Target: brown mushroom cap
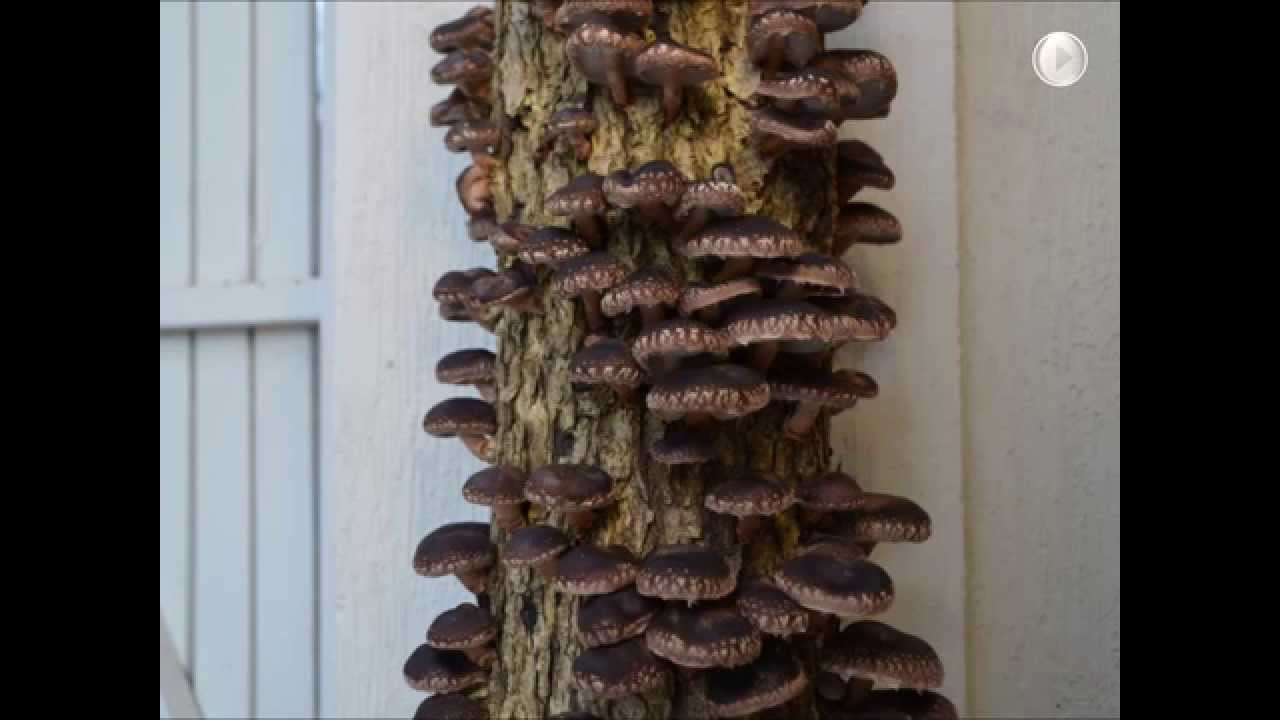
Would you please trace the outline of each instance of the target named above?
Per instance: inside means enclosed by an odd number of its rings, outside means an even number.
[[[424,644],[415,649],[405,664],[403,670],[406,681],[411,688],[425,692],[448,693],[456,693],[488,682],[488,671],[472,662],[464,653],[456,650],[441,650]]]
[[[655,654],[683,667],[694,668],[723,667],[736,667],[754,661],[761,653],[762,639],[759,631],[730,604],[719,604],[692,607],[669,603],[652,621],[645,632],[646,646]]]
[[[653,691],[665,685],[670,675],[669,667],[649,651],[640,639],[632,639],[619,644],[592,648],[583,651],[574,661],[572,667],[572,676],[578,687],[602,699],[616,699],[629,695]]]
[[[820,253],[806,253],[795,258],[772,260],[753,270],[757,276],[769,278],[795,288],[799,294],[838,296],[858,288],[858,278],[850,267],[838,258]]]
[[[663,266],[647,266],[633,272],[620,282],[607,290],[601,297],[601,309],[606,316],[613,317],[624,314],[638,308],[667,306],[674,305],[679,298],[683,284],[670,269]]]
[[[831,338],[828,314],[816,306],[803,301],[770,299],[744,304],[730,312],[724,324],[724,330],[732,343],[741,346],[773,342],[785,342],[792,351],[816,350],[828,345]]]
[[[839,344],[850,341],[879,341],[887,337],[897,324],[896,312],[881,300],[873,296],[855,292],[831,304],[826,305],[829,315],[827,323],[833,344]]]
[[[801,13],[782,7],[770,9],[753,20],[747,35],[748,49],[752,63],[773,70],[784,59],[794,67],[804,67],[821,47],[821,36],[815,22]]]
[[[554,226],[535,229],[520,245],[516,253],[521,261],[531,265],[546,265],[555,266],[569,259],[589,254],[592,250],[584,241],[571,231]]]
[[[461,694],[451,693],[434,695],[425,699],[418,707],[412,720],[489,720],[487,707]]]
[[[893,603],[894,589],[891,578],[881,567],[863,557],[855,547],[826,543],[808,549],[783,563],[774,577],[776,585],[804,607],[846,618],[861,617],[883,612]]]
[[[629,97],[626,86],[626,76],[630,73],[635,58],[648,44],[642,36],[627,32],[608,18],[598,13],[591,13],[580,21],[567,37],[565,49],[571,64],[591,83],[608,85],[613,102],[620,107],[629,104]]]
[[[467,227],[468,237],[474,242],[492,242],[492,236],[499,231],[499,226],[494,215],[486,213],[471,217],[467,221]]]
[[[711,256],[725,258],[735,257],[766,258],[795,257],[809,251],[801,234],[769,218],[761,216],[745,216],[716,221],[704,228],[675,250],[682,256],[694,258]]]
[[[719,364],[701,367],[680,369],[667,374],[655,382],[646,397],[647,407],[669,420],[683,415],[703,413],[720,420],[732,419],[756,412],[767,405],[770,397],[767,382],[757,373],[745,367],[727,364]]]
[[[622,169],[609,174],[602,183],[602,190],[607,201],[613,206],[626,209],[649,205],[660,204],[673,207],[680,200],[688,181],[680,170],[667,161],[652,161],[633,170]]]
[[[631,585],[622,589],[606,595],[591,597],[583,601],[579,608],[577,618],[577,636],[586,648],[603,645],[611,645],[642,634],[663,605],[661,601],[641,595]]]
[[[424,537],[417,546],[414,557],[414,569],[418,574],[428,577],[438,577],[451,574],[458,574],[490,567],[494,559],[494,549],[489,539],[490,526],[486,523],[474,522],[458,522],[441,526]]]
[[[632,31],[638,31],[645,27],[653,13],[653,0],[568,0],[561,4],[555,13],[554,22],[556,28],[563,32],[568,32],[582,23],[592,19],[594,15],[603,15],[620,27]]]
[[[725,558],[714,550],[696,545],[672,545],[656,549],[646,557],[635,579],[637,589],[641,594],[666,600],[692,602],[723,598],[732,592],[736,585],[736,577]]]
[[[718,514],[742,517],[775,515],[790,507],[794,499],[791,487],[771,476],[755,474],[747,474],[719,482],[706,493],[704,500],[705,507]]]
[[[895,177],[878,152],[862,141],[856,140],[844,140],[837,144],[837,190],[839,198],[844,202],[864,187],[870,187],[887,190],[892,189],[895,183]]]
[[[727,354],[729,347],[729,338],[724,332],[686,318],[674,318],[660,323],[639,333],[632,343],[631,352],[638,364],[647,369],[654,366],[654,357],[673,359],[704,354]]]
[[[849,370],[841,370],[834,372],[820,371],[796,372],[781,376],[770,376],[770,390],[773,400],[792,402],[839,411],[853,407],[869,388],[867,382],[874,383],[868,376]]]
[[[797,502],[804,507],[821,511],[843,511],[855,509],[861,501],[864,492],[852,476],[838,471],[831,471],[820,476],[800,483],[796,491]]]
[[[493,507],[519,505],[525,502],[524,489],[526,482],[526,475],[515,467],[500,465],[488,467],[472,475],[463,485],[462,492],[464,499],[471,503]]]
[[[536,566],[555,558],[569,548],[570,540],[563,532],[556,528],[544,524],[516,529],[511,533],[501,552],[501,562],[509,568],[522,568]]]
[[[501,128],[489,119],[465,119],[454,123],[446,133],[445,138],[446,147],[449,151],[457,153],[466,152],[480,152],[489,153],[494,151],[502,142],[503,134]]]
[[[491,277],[495,274],[490,269],[477,267],[462,271],[450,271],[442,274],[433,287],[433,298],[441,303],[467,305],[471,302],[470,291],[471,285],[475,280],[486,277]]]
[[[578,545],[562,555],[557,561],[554,576],[554,585],[562,592],[575,595],[596,595],[614,592],[634,582],[639,567],[634,557],[625,547],[615,545],[605,548],[593,545]]]
[[[842,720],[883,720],[888,717],[897,720],[955,720],[959,717],[953,704],[945,697],[933,691],[919,691],[908,689],[897,690],[873,690],[869,692],[863,702],[843,716]]]
[[[452,437],[460,435],[491,435],[497,432],[498,427],[496,413],[492,405],[484,400],[466,397],[457,397],[442,401],[429,410],[424,419],[423,426],[426,432],[436,437]]]
[[[931,535],[931,519],[928,513],[915,502],[907,498],[889,494],[869,492],[862,494],[857,503],[847,517],[842,518],[848,531],[846,536],[859,542],[925,542]]]
[[[607,252],[594,252],[567,259],[559,264],[552,279],[552,285],[559,294],[568,297],[576,297],[586,292],[601,292],[610,288],[622,281],[630,271],[625,264]]]
[[[675,220],[684,220],[699,209],[720,217],[739,217],[745,209],[745,197],[738,185],[732,181],[711,179],[687,184],[674,213]]]
[[[430,35],[430,43],[433,50],[442,53],[447,53],[460,49],[477,47],[491,49],[495,38],[495,32],[491,15],[470,13],[460,18],[437,26]]]
[[[455,183],[455,188],[463,209],[472,217],[494,213],[491,179],[488,170],[481,165],[473,164],[465,168],[459,175]]]
[[[837,143],[838,133],[836,124],[823,114],[808,112],[787,113],[771,106],[752,110],[749,117],[753,135],[758,147],[765,155],[776,155],[791,149],[819,149],[832,147]]]
[[[737,278],[720,283],[709,284],[705,283],[689,283],[681,293],[678,308],[682,315],[689,316],[719,306],[723,306],[733,301],[759,296],[763,293],[760,284],[755,278],[747,276]]]
[[[463,385],[493,383],[497,358],[492,351],[480,348],[472,348],[452,352],[445,355],[436,363],[435,376],[437,381],[444,384]]]
[[[739,612],[763,633],[781,637],[804,633],[809,630],[812,616],[808,610],[798,604],[785,593],[770,582],[762,579],[757,579],[741,586],[738,590],[735,599]]]
[[[547,197],[544,203],[544,211],[553,216],[572,216],[584,214],[597,215],[605,213],[608,206],[603,190],[604,178],[597,174],[588,172],[573,179]]]
[[[428,628],[426,638],[427,644],[438,649],[458,650],[476,648],[492,642],[497,635],[498,628],[489,612],[471,603],[463,603],[439,615]]]
[[[679,112],[684,88],[696,86],[716,79],[719,75],[719,69],[714,59],[708,54],[668,40],[658,40],[647,47],[636,56],[633,67],[635,76],[644,83],[662,87],[665,123],[670,123]]]
[[[844,73],[859,89],[860,97],[854,102],[843,106],[843,119],[881,118],[888,115],[890,106],[898,91],[898,77],[894,67],[887,57],[873,50],[859,49],[836,49],[821,53],[811,60],[814,66]]]
[[[482,106],[476,101],[469,97],[456,87],[446,99],[433,105],[430,111],[430,124],[435,127],[449,126],[461,121],[482,118],[487,114]]]
[[[784,642],[769,638],[765,643],[759,658],[750,664],[732,669],[718,668],[707,672],[706,698],[709,706],[717,717],[739,717],[782,705],[799,696],[808,687],[808,679],[799,663]]]
[[[833,255],[840,255],[854,244],[884,245],[897,243],[901,240],[903,231],[900,221],[891,213],[871,203],[851,202],[842,207],[834,229]]]
[[[479,48],[458,49],[450,53],[433,67],[431,73],[433,81],[438,84],[456,84],[468,81],[487,81],[493,69],[492,57],[489,51]]]
[[[752,17],[763,14],[776,8],[783,7],[813,18],[821,31],[825,33],[837,32],[851,24],[859,17],[865,4],[865,0],[752,0],[750,6]]]
[[[565,510],[589,510],[609,505],[616,501],[614,479],[598,467],[581,464],[549,464],[541,467],[531,473],[525,486],[525,497],[528,501],[550,508]]]
[[[538,151],[538,158],[561,138],[572,144],[579,161],[586,161],[590,155],[592,147],[589,137],[597,127],[597,121],[590,111],[577,107],[569,107],[556,111],[546,123]]]
[[[610,385],[616,390],[625,391],[639,386],[644,378],[644,372],[633,357],[625,342],[613,339],[602,339],[577,351],[571,359],[569,367],[569,379],[571,383],[579,383],[592,385],[601,384]]]
[[[496,253],[503,254],[510,254],[517,253],[524,244],[538,228],[534,226],[511,221],[507,221],[496,225],[495,229],[487,238]]]
[[[898,630],[881,622],[865,620],[849,625],[833,638],[824,644],[819,664],[822,669],[836,674],[847,681],[854,677],[872,681],[876,686],[890,689],[905,688],[924,690],[937,688],[942,685],[944,674],[942,662],[935,650],[922,638]]]
[[[657,462],[664,465],[697,464],[708,462],[716,457],[717,449],[714,437],[710,434],[678,429],[668,426],[662,438],[654,442],[650,448],[650,456]]]
[[[761,80],[756,89],[756,95],[772,98],[781,110],[800,110],[827,115],[838,115],[844,103],[856,102],[859,92],[857,86],[841,73],[819,68],[807,67],[796,71],[780,73],[771,78]]]

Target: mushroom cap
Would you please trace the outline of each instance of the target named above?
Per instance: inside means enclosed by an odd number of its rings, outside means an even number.
[[[544,203],[544,211],[550,215],[561,216],[572,216],[585,214],[596,215],[603,214],[608,208],[603,190],[604,178],[597,174],[588,172],[578,176],[548,196]]]
[[[861,293],[853,292],[846,297],[839,299],[835,305],[827,305],[829,317],[827,322],[832,342],[837,344],[850,341],[873,341],[884,340],[897,325],[896,312],[879,298]]]
[[[577,636],[585,647],[594,647],[602,645],[611,645],[642,634],[663,605],[660,600],[640,595],[632,585],[612,593],[588,598],[581,603],[577,616]]]
[[[437,381],[444,384],[464,385],[493,382],[495,376],[496,356],[492,351],[481,348],[472,348],[452,352],[445,355],[436,363],[435,376]]]
[[[770,582],[761,578],[745,584],[738,589],[735,599],[739,612],[761,632],[771,635],[783,637],[806,632],[810,628],[811,613]]]
[[[616,501],[614,479],[600,468],[588,464],[546,464],[530,474],[525,486],[525,497],[528,501],[550,508],[569,511],[588,510],[609,505]]]
[[[501,552],[501,560],[505,567],[520,568],[535,566],[556,557],[569,548],[570,540],[560,529],[545,525],[534,525],[516,529],[511,532]]]
[[[577,351],[571,359],[569,369],[569,379],[571,383],[600,384],[630,388],[638,387],[644,379],[644,372],[633,357],[626,344],[619,340],[609,338],[600,340]]]
[[[466,305],[471,302],[470,291],[471,284],[476,280],[485,277],[490,277],[494,275],[493,271],[486,268],[475,267],[464,271],[453,270],[441,275],[433,287],[433,296],[439,303],[458,304]]]
[[[855,243],[881,245],[898,243],[901,239],[903,231],[900,221],[891,213],[871,203],[851,202],[842,207],[838,217],[834,233],[836,238],[845,238],[850,245]]]
[[[455,88],[445,99],[433,105],[430,111],[430,124],[435,127],[445,127],[464,120],[481,118],[485,114],[475,101],[469,97],[459,89]]]
[[[655,549],[645,559],[635,579],[637,589],[641,594],[666,600],[692,602],[722,598],[731,593],[736,585],[736,577],[725,558],[720,553],[705,547],[694,545],[673,545]]]
[[[441,303],[439,306],[439,314],[442,319],[452,322],[474,322],[475,319],[468,307],[460,303],[453,303]]]
[[[590,254],[591,248],[572,231],[558,227],[550,226],[535,229],[520,245],[516,253],[521,261],[531,265],[548,265],[555,266],[569,259]]]
[[[740,517],[776,515],[790,507],[794,499],[791,487],[771,476],[756,474],[746,474],[718,483],[705,494],[704,506],[715,513]]]
[[[601,310],[608,318],[620,315],[639,307],[666,305],[674,305],[679,298],[683,284],[670,269],[664,266],[651,265],[638,269],[603,294],[601,300]]]
[[[487,152],[501,144],[503,134],[501,128],[489,119],[463,119],[451,125],[445,136],[445,143],[448,150],[455,153],[480,151]]]
[[[488,523],[472,522],[458,522],[441,526],[424,537],[417,546],[414,557],[414,569],[418,574],[428,577],[437,577],[483,569],[491,566],[494,559],[494,548],[489,539],[490,528]]]
[[[821,347],[830,343],[829,314],[818,307],[803,301],[768,299],[744,304],[731,311],[724,324],[724,331],[734,345],[748,345],[766,342],[785,342],[795,344],[794,350],[804,349],[805,345]]]
[[[772,260],[753,270],[754,274],[781,282],[793,283],[802,287],[809,295],[843,295],[859,286],[858,278],[850,267],[840,259],[829,255],[810,252],[794,258]]]
[[[429,410],[424,419],[423,426],[425,431],[435,437],[453,437],[459,435],[491,435],[497,432],[498,427],[496,413],[492,405],[481,399],[466,397],[457,397],[442,401]]]
[[[814,66],[840,72],[850,79],[858,88],[860,96],[855,102],[843,106],[844,119],[860,119],[882,117],[888,114],[889,108],[898,91],[898,78],[895,68],[886,56],[873,50],[861,49],[836,49],[820,53],[811,60]]]
[[[610,288],[620,282],[627,276],[629,269],[625,264],[607,252],[601,251],[569,258],[558,265],[551,281],[553,288],[560,294],[567,297],[576,297],[587,291],[601,292]]]
[[[836,32],[853,23],[860,16],[866,0],[752,0],[750,7],[752,16],[757,16],[779,7],[785,7],[813,18],[819,29],[824,33]]]
[[[639,566],[634,557],[625,547],[616,545],[605,547],[587,544],[576,546],[559,557],[554,574],[554,584],[562,592],[575,595],[595,595],[612,593],[634,582]]]
[[[747,35],[748,49],[752,62],[759,65],[767,58],[771,50],[782,45],[788,46],[788,59],[795,65],[804,66],[813,55],[820,49],[821,37],[816,23],[809,17],[784,7],[771,9],[757,17],[752,22]]]
[[[648,650],[640,639],[633,639],[617,644],[586,649],[572,663],[572,676],[578,686],[602,699],[614,699],[658,689],[666,683],[670,674],[668,666]]]
[[[803,237],[795,231],[769,218],[761,216],[745,216],[719,220],[708,225],[676,249],[679,254],[688,257],[743,257],[762,258],[795,257],[809,251]]]
[[[857,504],[846,518],[847,537],[858,541],[879,542],[924,542],[931,536],[931,519],[928,513],[915,502],[907,498],[889,494],[869,492],[861,495]]]
[[[469,13],[457,19],[438,25],[430,34],[430,43],[433,50],[442,53],[448,53],[458,49],[477,47],[484,48],[491,48],[495,39],[495,31],[491,15]]]
[[[556,136],[573,133],[590,134],[597,128],[598,124],[592,112],[580,107],[567,107],[554,112],[546,123],[545,130],[550,136]]]
[[[773,578],[777,586],[806,608],[847,618],[861,617],[882,612],[890,606],[894,598],[894,588],[891,578],[881,567],[861,556],[855,546],[845,546],[835,543],[823,543],[812,547],[783,563]]]
[[[843,511],[855,509],[862,500],[863,491],[852,476],[838,471],[831,471],[820,476],[800,483],[796,491],[796,501],[802,506],[821,511]]]
[[[774,639],[765,640],[760,657],[750,664],[737,668],[718,668],[708,671],[706,678],[706,700],[717,717],[739,717],[782,705],[799,696],[808,687],[808,679],[799,663],[784,642]]]
[[[762,637],[758,630],[730,604],[719,603],[712,605],[703,605],[693,608],[679,604],[668,604],[650,623],[645,633],[646,644],[651,652],[678,665],[691,668],[736,667],[754,661],[761,653]]]
[[[678,429],[668,426],[662,438],[651,445],[650,456],[657,462],[664,465],[697,464],[708,462],[716,457],[717,449],[714,436],[704,433]]]
[[[675,220],[684,220],[696,209],[702,209],[722,217],[734,217],[742,215],[745,208],[745,197],[738,185],[734,182],[712,179],[687,184],[674,213]]]
[[[471,302],[481,307],[496,305],[510,305],[532,295],[537,287],[535,280],[518,266],[512,266],[495,275],[477,279],[470,286]]]
[[[719,69],[714,59],[708,54],[668,40],[660,40],[651,44],[637,55],[634,62],[634,72],[636,77],[643,82],[659,86],[673,83],[683,86],[695,86],[716,79],[719,75]]]
[[[525,501],[524,488],[526,481],[526,475],[515,467],[500,465],[488,467],[472,475],[463,485],[462,494],[465,500],[474,504],[490,506],[519,505]]]
[[[887,190],[892,189],[895,183],[895,175],[885,163],[880,154],[864,142],[857,140],[844,140],[837,144],[837,176],[838,194],[845,201],[864,186]]]
[[[455,183],[455,188],[461,204],[465,212],[472,217],[493,213],[493,204],[491,180],[488,170],[482,166],[473,164],[466,167],[459,175]]]
[[[632,342],[631,353],[642,367],[649,368],[651,359],[656,356],[678,358],[708,353],[724,355],[729,351],[729,338],[724,332],[687,318],[672,318],[640,332]]]
[[[489,671],[475,664],[462,651],[437,649],[422,643],[411,655],[405,663],[403,670],[406,681],[413,689],[425,692],[446,693],[456,693],[488,682]]]
[[[539,229],[535,226],[519,223],[512,221],[508,221],[497,225],[495,230],[488,238],[496,253],[517,253],[534,233]]]
[[[620,55],[623,59],[624,68],[629,70],[635,58],[648,44],[643,37],[626,31],[606,17],[597,13],[592,13],[584,19],[570,33],[566,41],[565,50],[571,64],[590,82],[600,84],[607,83],[607,71]]]
[[[855,103],[859,95],[858,86],[840,72],[820,68],[806,67],[795,71],[779,73],[768,79],[762,79],[758,84],[755,91],[758,95],[779,100],[799,102],[802,108],[809,111],[830,115],[839,113],[843,103]]]
[[[819,148],[828,148],[836,145],[838,138],[838,130],[836,125],[831,119],[820,113],[804,112],[787,113],[772,107],[762,107],[751,111],[749,118],[753,133],[760,138],[775,138],[787,147],[810,149]]]
[[[756,412],[768,404],[770,397],[767,381],[752,369],[730,364],[717,364],[703,367],[684,368],[668,373],[657,380],[645,397],[648,408],[670,417],[693,413],[707,413],[720,420],[728,420]]]
[[[762,295],[762,289],[759,282],[753,277],[746,276],[715,284],[699,283],[689,283],[681,293],[678,307],[680,314],[687,316],[711,307],[728,303],[732,301]]]
[[[492,242],[492,236],[499,231],[499,226],[494,215],[490,213],[483,213],[478,215],[472,216],[467,220],[467,227],[468,237],[474,242]]]
[[[555,13],[554,24],[561,32],[567,32],[598,15],[606,17],[620,27],[635,31],[645,27],[653,13],[653,0],[569,0],[562,3]]]
[[[602,183],[602,190],[608,202],[613,206],[626,209],[647,205],[658,204],[673,206],[678,202],[688,183],[687,179],[681,171],[668,161],[652,161],[633,170],[621,169],[609,174]]]
[[[428,628],[426,638],[427,644],[438,649],[467,649],[479,647],[490,643],[497,636],[498,628],[489,612],[472,603],[464,603],[440,614]]]
[[[425,699],[418,707],[412,720],[488,720],[489,716],[486,706],[461,694],[451,693],[434,695]]]
[[[770,376],[770,385],[771,397],[776,400],[802,403],[840,410],[851,408],[865,395],[867,384],[862,378],[875,384],[868,376],[849,370],[841,370],[834,372],[808,370],[810,371],[790,373],[784,376]]]
[[[920,691],[908,689],[897,690],[872,690],[862,703],[842,717],[848,720],[882,720],[889,718],[907,720],[957,720],[958,716],[956,709],[949,699],[933,691]]]
[[[854,677],[873,681],[877,687],[908,688],[923,690],[938,688],[942,685],[944,674],[942,662],[936,651],[922,638],[901,631],[881,622],[864,620],[849,625],[823,646],[819,664],[822,669],[836,674],[846,681]]]
[[[493,69],[492,57],[489,51],[479,48],[458,49],[450,53],[433,67],[431,73],[433,81],[438,84],[454,84],[469,80],[487,80]]]

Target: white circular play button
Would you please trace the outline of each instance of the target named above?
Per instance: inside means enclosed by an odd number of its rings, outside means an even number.
[[[1067,87],[1074,84],[1084,76],[1088,62],[1087,50],[1079,38],[1068,32],[1051,32],[1040,39],[1034,49],[1032,58],[1034,71],[1041,81],[1053,87]]]

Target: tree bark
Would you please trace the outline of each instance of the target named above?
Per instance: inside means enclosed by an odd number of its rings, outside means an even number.
[[[497,216],[537,225],[567,224],[543,212],[543,198],[587,170],[601,175],[662,158],[673,163],[692,180],[707,178],[714,163],[731,162],[747,199],[746,212],[768,216],[806,235],[816,251],[828,251],[837,209],[833,152],[794,152],[768,164],[749,146],[748,104],[759,75],[746,56],[747,1],[689,0],[655,3],[657,12],[665,12],[671,39],[711,54],[721,67],[721,78],[686,92],[683,113],[664,129],[661,89],[632,82],[630,107],[615,107],[606,88],[587,84],[564,56],[564,37],[545,28],[528,1],[497,0],[495,19],[498,35],[494,56],[494,119],[509,122],[512,130],[508,156],[501,158],[493,179]],[[568,363],[586,335],[582,303],[544,292],[545,315],[505,313],[495,328],[499,343],[497,379],[498,462],[530,471],[550,462],[581,462],[600,466],[623,486],[619,502],[600,514],[594,527],[576,539],[603,545],[619,543],[641,557],[660,544],[705,542],[741,565],[740,578],[772,572],[799,536],[794,510],[780,515],[745,549],[736,542],[733,520],[703,509],[704,487],[743,471],[767,471],[794,483],[829,469],[828,418],[821,417],[808,439],[785,439],[782,430],[787,409],[776,403],[739,421],[720,424],[722,451],[716,462],[670,468],[651,462],[647,447],[662,435],[664,425],[645,410],[643,390],[625,403],[606,391],[575,392],[567,380]],[[666,690],[612,701],[599,701],[573,685],[570,666],[582,648],[576,638],[577,598],[554,591],[532,570],[509,572],[499,565],[491,577],[491,609],[501,628],[498,660],[487,691],[491,718],[532,719],[580,709],[604,718],[709,717],[697,677],[675,674]],[[608,251],[638,267],[655,262],[668,264],[691,280],[703,279],[704,269],[669,252],[666,233],[628,214],[612,213],[608,219]],[[598,121],[589,158],[582,164],[572,152],[549,154],[540,162],[534,160],[549,117],[562,106],[590,106]],[[803,718],[815,716],[812,689],[796,701],[760,716]],[[812,647],[793,639],[811,682],[815,676]],[[614,334],[629,340],[639,327],[639,317],[614,325]],[[503,545],[507,533],[494,527],[494,543]],[[530,522],[545,520],[540,508],[530,509]],[[554,514],[549,520],[564,528],[563,517]]]

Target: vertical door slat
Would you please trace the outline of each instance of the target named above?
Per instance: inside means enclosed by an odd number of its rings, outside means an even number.
[[[186,285],[191,281],[191,148],[192,112],[191,81],[191,6],[181,3],[160,3],[160,14],[160,285]]]
[[[190,620],[188,616],[190,581],[189,552],[190,529],[190,451],[189,436],[191,419],[190,394],[190,339],[186,333],[160,336],[160,606],[169,626],[179,659],[185,666],[189,661],[188,637]]]

